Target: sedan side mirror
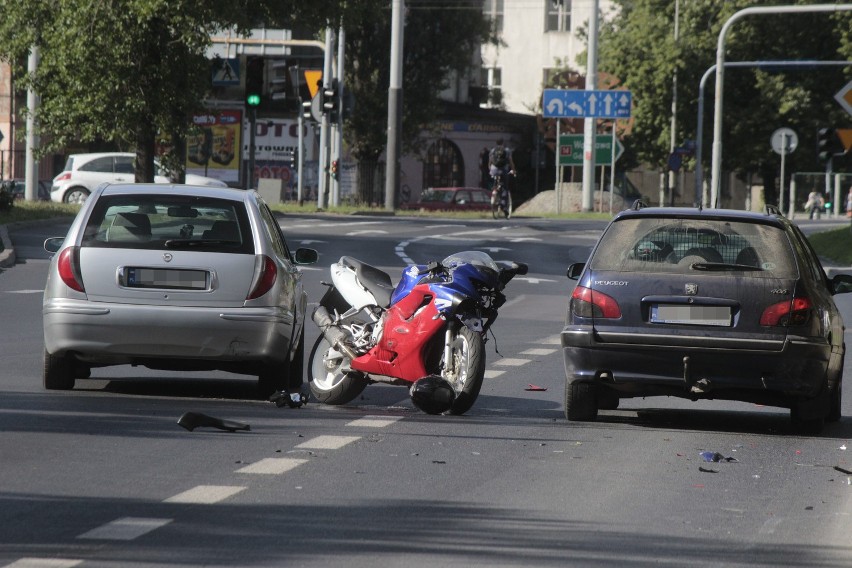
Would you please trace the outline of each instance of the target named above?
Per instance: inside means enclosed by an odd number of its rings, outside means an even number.
[[[566,274],[569,279],[574,280],[578,280],[582,273],[585,268],[585,263],[572,263],[568,268]]]

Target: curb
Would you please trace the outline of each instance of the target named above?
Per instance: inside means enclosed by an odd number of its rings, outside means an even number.
[[[16,255],[9,236],[7,227],[4,225],[0,225],[0,241],[2,239],[3,249],[0,253],[0,268],[8,268],[12,266],[16,263]]]

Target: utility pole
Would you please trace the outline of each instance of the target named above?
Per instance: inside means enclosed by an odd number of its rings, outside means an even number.
[[[25,176],[25,200],[30,201],[36,200],[38,195],[38,164],[35,158],[35,151],[39,145],[39,138],[36,133],[36,124],[35,117],[39,103],[39,97],[30,86],[27,91],[27,106],[28,110],[26,120]],[[36,72],[39,61],[39,47],[35,44],[31,47],[28,59],[28,72],[32,74]]]
[[[330,118],[328,112],[322,111],[320,128],[319,173],[317,203],[318,209],[324,209],[326,202],[326,195],[328,188],[329,142]],[[325,34],[325,45],[323,79],[323,93],[331,88],[332,58],[333,31],[331,27],[327,27]]]
[[[390,65],[390,81],[388,97],[388,116],[385,189],[385,209],[391,211],[395,210],[395,198],[400,179],[399,162],[401,139],[402,95],[402,63],[403,41],[404,0],[392,0],[391,60]]]
[[[673,75],[673,92],[671,112],[670,155],[674,153],[676,145],[676,130],[677,120],[676,116],[678,87],[677,82],[677,68],[675,67]],[[674,30],[674,37],[675,49],[677,47],[679,36],[679,0],[675,0]],[[670,192],[669,203],[673,203],[673,197],[676,184],[676,171],[669,169],[668,175],[669,175],[668,191]],[[665,204],[659,203],[662,207]]]
[[[582,192],[582,211],[587,212],[593,210],[593,192],[595,168],[596,119],[586,117],[584,121],[584,150]],[[599,0],[592,0],[591,15],[589,20],[587,72],[585,90],[590,91],[597,90],[597,52],[598,30],[598,16]]]

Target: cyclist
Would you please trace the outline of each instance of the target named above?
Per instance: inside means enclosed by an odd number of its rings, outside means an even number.
[[[506,198],[505,193],[508,191],[506,174],[514,174],[515,168],[511,150],[505,146],[502,137],[496,140],[496,145],[489,151],[489,172],[494,181],[494,189],[492,192],[492,202],[499,198],[501,208],[505,209],[506,203]],[[496,193],[498,187],[502,189],[501,193],[498,197]]]

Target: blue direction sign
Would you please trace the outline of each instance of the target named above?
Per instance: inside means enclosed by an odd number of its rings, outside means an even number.
[[[543,96],[543,117],[548,118],[627,118],[631,117],[632,95],[630,91],[588,90],[545,89]]]

